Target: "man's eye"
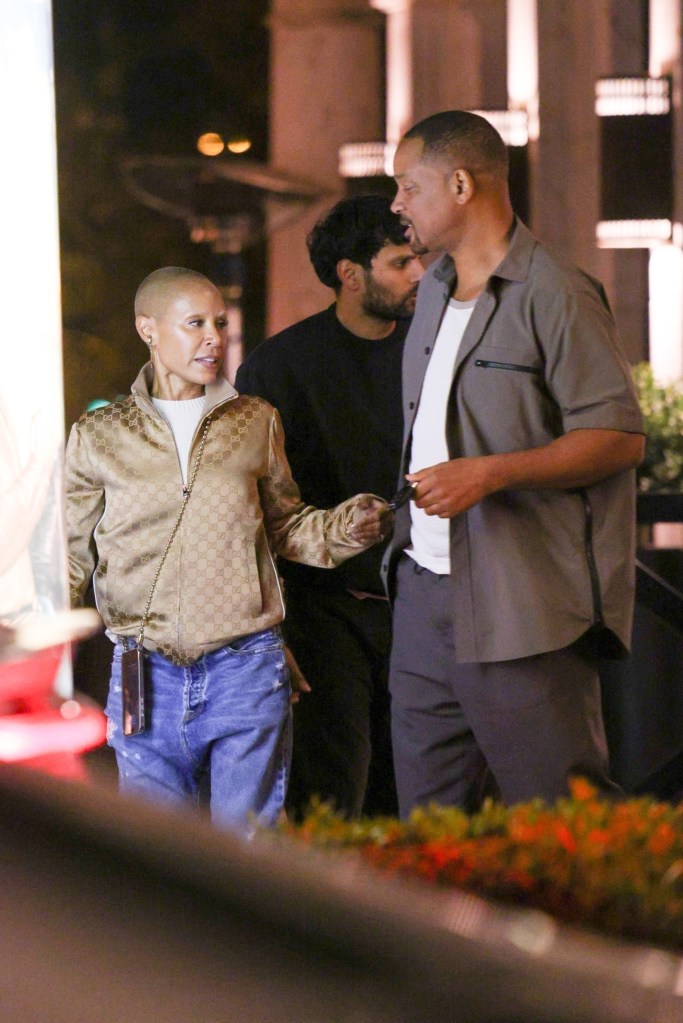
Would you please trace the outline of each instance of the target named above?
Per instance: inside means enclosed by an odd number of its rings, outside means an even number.
[[[221,319],[217,321],[217,327],[219,330],[223,330],[227,327],[228,323],[227,319]]]

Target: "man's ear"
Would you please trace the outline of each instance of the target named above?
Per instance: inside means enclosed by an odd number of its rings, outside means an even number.
[[[145,343],[151,346],[153,342],[154,318],[147,315],[141,314],[135,317],[135,324],[137,332]]]
[[[363,270],[360,264],[346,258],[338,262],[336,268],[337,274],[342,286],[346,287],[353,291],[357,291],[361,289],[363,281]]]
[[[462,168],[458,168],[452,172],[450,180],[450,188],[457,202],[464,203],[470,199],[474,193],[474,180],[470,172]]]

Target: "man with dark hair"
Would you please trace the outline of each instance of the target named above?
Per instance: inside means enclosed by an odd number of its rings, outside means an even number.
[[[400,455],[402,426],[400,380],[402,348],[423,267],[406,242],[400,219],[391,212],[389,199],[377,195],[343,199],[315,226],[308,239],[309,255],[320,280],[336,292],[334,305],[289,327],[260,345],[240,367],[235,383],[239,391],[264,397],[279,410],[284,426],[286,452],[304,500],[311,503],[364,490],[389,498],[393,492]],[[391,634],[390,611],[380,579],[381,550],[357,557],[354,569],[326,573],[281,562],[286,604],[285,639],[312,690],[295,706],[293,764],[287,804],[292,815],[301,816],[314,795],[331,802],[346,815],[396,812],[396,802],[391,753],[387,676]]]
[[[633,386],[602,286],[587,274],[552,257],[515,216],[509,199],[506,150],[501,138],[485,118],[459,110],[431,116],[409,129],[396,150],[394,169],[398,188],[392,207],[402,218],[415,251],[446,253],[425,273],[405,347],[403,372],[404,442],[401,476],[416,484],[414,500],[397,512],[394,537],[383,567],[394,602],[394,639],[390,676],[393,744],[401,815],[431,801],[475,809],[491,774],[507,804],[539,797],[550,801],[567,792],[568,776],[585,771],[606,791],[611,791],[596,658],[624,652],[630,641],[634,589],[635,507],[634,468],[643,456],[642,422]]]

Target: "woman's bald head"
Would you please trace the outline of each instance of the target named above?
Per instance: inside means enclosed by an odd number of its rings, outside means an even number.
[[[176,298],[185,285],[193,285],[200,284],[211,287],[215,287],[211,281],[201,273],[183,267],[168,266],[156,270],[151,273],[142,281],[137,290],[134,304],[135,316],[149,316],[158,317],[167,304]]]

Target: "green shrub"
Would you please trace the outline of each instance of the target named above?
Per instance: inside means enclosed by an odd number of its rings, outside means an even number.
[[[655,493],[683,493],[683,380],[665,385],[655,383],[650,363],[640,363],[633,367],[632,372],[644,420],[647,437],[645,459],[637,471],[639,491]]]

